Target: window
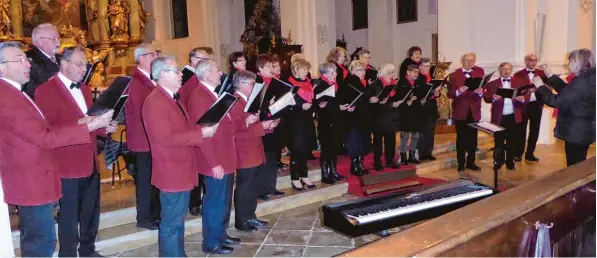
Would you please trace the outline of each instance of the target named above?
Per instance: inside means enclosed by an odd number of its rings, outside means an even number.
[[[416,22],[417,20],[418,15],[417,4],[417,0],[396,0],[397,16],[397,22],[398,24],[403,23]]]
[[[175,39],[188,37],[189,35],[188,25],[187,4],[187,0],[171,0],[172,8],[173,30],[173,38]]]
[[[353,30],[357,30],[364,29],[368,28],[368,1],[366,0],[352,0],[352,14]]]

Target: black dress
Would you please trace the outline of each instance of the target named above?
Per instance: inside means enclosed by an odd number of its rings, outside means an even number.
[[[421,96],[420,95],[421,90],[419,88],[420,86],[415,83],[413,92],[417,98],[409,107],[406,102],[411,98],[406,99],[398,108],[400,114],[399,118],[400,124],[400,131],[407,132],[417,132],[421,131],[423,120],[424,122],[423,111],[423,107],[420,101]],[[414,87],[409,83],[407,79],[403,78],[398,81],[398,87],[410,88]]]
[[[339,100],[337,95],[335,98],[325,97],[314,101],[313,107],[317,115],[317,121],[318,137],[321,148],[321,159],[327,161],[335,158],[340,152],[344,134],[343,135],[344,129],[342,116],[344,112],[341,112],[339,106],[340,105]],[[314,93],[315,95],[319,94],[330,87],[336,87],[338,86],[331,85],[324,80],[317,80],[317,85],[314,89]],[[323,102],[327,102],[326,106],[322,109],[319,105]],[[336,96],[339,91],[336,90]]]
[[[351,74],[347,76],[345,85],[340,87],[338,91],[338,99],[341,104],[349,104],[353,102],[355,95],[353,87],[359,91],[364,93],[354,104],[354,111],[350,112],[346,111],[342,113],[346,129],[347,129],[346,142],[347,153],[350,157],[355,158],[360,156],[364,156],[371,151],[371,139],[370,134],[372,127],[372,115],[369,102],[370,94],[369,90],[370,86],[365,79],[365,84],[356,76]]]
[[[297,180],[308,176],[307,165],[307,161],[312,151],[317,148],[316,138],[316,134],[313,115],[314,106],[312,105],[310,109],[306,110],[302,108],[303,104],[312,102],[312,100],[305,100],[298,93],[294,96],[296,104],[287,115],[288,123],[288,128],[290,135],[290,140],[289,144],[291,155],[291,164],[290,168],[291,172],[291,180]],[[296,87],[301,83],[311,82],[308,80],[301,80],[294,77],[289,77],[287,82]]]

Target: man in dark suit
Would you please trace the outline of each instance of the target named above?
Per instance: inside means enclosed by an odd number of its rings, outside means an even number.
[[[100,181],[99,172],[95,159],[97,155],[97,134],[105,135],[116,131],[117,123],[113,121],[106,130],[95,131],[90,133],[90,144],[84,144],[59,148],[53,151],[61,179],[63,196],[60,200],[60,214],[58,222],[59,252],[59,257],[97,256],[95,249],[95,241],[99,226],[100,204]],[[80,46],[65,48],[60,61],[60,71],[36,89],[37,96],[35,101],[51,126],[63,124],[74,124],[80,119],[85,117],[88,109],[92,104],[92,92],[88,85],[82,85],[81,81],[86,73],[87,61],[85,49]]]
[[[518,96],[513,99],[507,98],[503,98],[496,93],[499,88],[509,88],[516,89],[524,86],[521,80],[512,76],[512,65],[509,63],[503,63],[499,65],[500,78],[492,81],[485,86],[486,90],[483,97],[486,102],[492,104],[491,115],[491,122],[507,129],[494,134],[495,144],[496,151],[501,151],[500,156],[505,151],[505,160],[506,167],[510,170],[515,170],[514,157],[517,151],[516,148],[519,145],[518,138],[520,124],[523,120],[523,105],[528,101],[528,95],[524,96]]]
[[[212,136],[217,128],[198,128],[188,114],[185,107],[179,103],[177,91],[181,87],[182,75],[174,57],[166,56],[156,58],[151,65],[152,76],[157,82],[156,87],[146,98],[142,108],[142,118],[152,150],[152,184],[160,190],[161,212],[162,217],[160,221],[158,237],[159,241],[159,257],[186,257],[184,250],[184,220],[189,200],[190,190],[198,183],[197,176],[197,165],[194,152],[207,138]]]
[[[259,122],[259,116],[244,112],[247,101],[253,89],[255,82],[256,75],[248,71],[237,71],[233,78],[233,85],[235,89],[235,94],[239,97],[238,101],[231,111],[231,115],[235,125],[237,162],[238,166],[236,180],[236,187],[234,191],[235,221],[235,228],[241,231],[248,232],[252,232],[264,227],[269,224],[256,218],[255,212],[257,205],[257,195],[258,183],[261,170],[265,169],[265,156],[261,137],[266,134],[271,133],[277,124],[274,120]]]
[[[56,244],[56,234],[54,224],[53,203],[62,197],[60,179],[55,157],[52,152],[61,147],[75,145],[91,145],[90,132],[109,126],[113,111],[98,117],[85,117],[71,122],[51,125],[43,114],[30,98],[22,90],[22,85],[29,81],[29,71],[31,66],[25,54],[21,49],[22,45],[16,42],[5,42],[0,44],[0,122],[0,143],[0,175],[2,179],[5,203],[19,206],[19,216],[21,235],[20,241],[21,254],[25,257],[31,257],[38,256],[49,257],[53,255]]]
[[[448,97],[453,99],[452,108],[452,119],[455,120],[457,139],[456,143],[457,147],[457,155],[458,171],[464,171],[466,163],[466,168],[476,171],[481,169],[475,165],[477,142],[477,130],[467,125],[470,123],[480,121],[481,115],[481,98],[483,94],[483,89],[479,88],[473,91],[469,91],[467,86],[464,85],[467,78],[484,78],[484,69],[475,66],[476,56],[474,53],[466,53],[461,58],[462,67],[449,75],[448,92]],[[466,160],[464,154],[467,153]]]
[[[151,183],[152,170],[150,146],[143,123],[141,114],[142,106],[146,97],[155,89],[155,82],[150,79],[151,63],[159,54],[150,45],[142,44],[135,49],[134,54],[137,66],[132,76],[132,80],[129,86],[128,91],[129,96],[124,108],[127,139],[127,148],[135,154],[136,162],[136,172],[134,176],[136,189],[137,227],[152,230],[158,229],[160,214],[159,192]]]
[[[237,167],[236,145],[235,141],[234,126],[230,114],[226,114],[219,123],[217,131],[212,138],[205,139],[201,147],[196,153],[197,164],[200,172],[203,176],[206,192],[203,201],[203,252],[211,254],[230,254],[233,250],[229,245],[239,244],[241,239],[229,237],[226,232],[230,216],[232,199],[232,191],[234,179],[234,173]],[[186,85],[193,81],[187,82],[184,87],[192,87],[190,91],[181,92],[181,103],[188,110],[191,121],[198,121],[209,109],[218,97],[215,90],[220,81],[220,69],[212,59],[199,61],[195,71],[198,81],[196,85]],[[183,98],[187,102],[182,102]]]
[[[40,85],[56,74],[59,70],[59,66],[58,62],[59,58],[57,54],[60,48],[60,38],[55,26],[51,24],[47,23],[38,25],[32,32],[32,41],[33,47],[25,53],[32,60],[31,65],[30,80],[24,87],[25,92],[32,98],[34,98],[35,89]]]
[[[544,105],[540,98],[539,100],[535,92],[536,88],[531,88],[530,101],[523,106],[523,119],[521,125],[520,132],[517,134],[520,138],[516,152],[515,161],[521,161],[522,156],[525,152],[525,147],[527,132],[527,126],[529,126],[528,144],[526,144],[526,152],[525,159],[528,161],[539,161],[539,159],[533,155],[534,153],[539,135],[541,119]],[[547,81],[547,77],[544,71],[537,68],[538,59],[536,55],[530,54],[525,57],[525,68],[515,73],[513,77],[520,79],[524,85],[530,85],[535,77],[539,77],[546,81]]]

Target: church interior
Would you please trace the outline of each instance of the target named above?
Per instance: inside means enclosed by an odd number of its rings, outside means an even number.
[[[250,71],[259,54],[276,54],[284,71],[290,69],[292,55],[300,53],[312,64],[310,74],[315,78],[321,76],[317,66],[326,61],[327,53],[336,47],[343,47],[352,59],[362,48],[370,51],[370,64],[378,70],[383,63],[399,67],[411,46],[419,46],[422,57],[429,58],[436,71],[434,79],[441,80],[461,67],[461,55],[471,52],[476,54],[475,65],[487,72],[498,71],[504,61],[510,63],[515,72],[525,68],[525,56],[532,54],[562,79],[569,74],[567,52],[585,47],[595,53],[596,43],[595,0],[239,0],[0,0],[0,41],[19,41],[30,47],[33,27],[42,23],[53,23],[59,32],[61,48],[78,45],[85,47],[89,63],[99,62],[89,82],[96,99],[119,76],[130,76],[136,68],[134,49],[145,42],[164,55],[175,56],[181,70],[189,61],[189,51],[196,47],[210,47],[213,51],[213,59],[224,73],[229,71],[228,57],[235,51],[243,51]],[[590,145],[585,162],[567,168],[564,142],[553,136],[557,118],[552,107],[542,107],[535,155],[540,161],[516,161],[516,170],[494,168],[494,135],[479,130],[476,154],[479,170],[458,170],[456,125],[453,119],[453,103],[446,88],[441,88],[437,102],[439,118],[435,129],[433,151],[434,159],[360,177],[350,175],[350,158],[344,155],[338,156],[338,172],[349,179],[331,184],[322,183],[319,149],[313,151],[313,158],[308,160],[308,177],[317,187],[303,191],[293,190],[289,166],[279,167],[276,187],[285,194],[259,201],[255,213],[270,225],[251,233],[241,232],[230,226],[226,233],[243,241],[230,255],[256,257],[283,256],[311,257],[350,256],[534,256],[542,238],[551,236],[550,251],[553,256],[595,256],[595,143]],[[438,183],[455,182],[461,180],[473,181],[494,190],[492,196],[443,214],[419,219],[405,218],[409,223],[396,223],[384,229],[353,235],[332,228],[323,218],[339,204],[355,202]],[[96,158],[100,176],[100,218],[95,250],[106,256],[141,257],[158,257],[158,231],[137,228],[135,186],[126,158],[127,129],[121,124],[106,142],[114,142],[122,152],[113,164],[107,164],[105,153],[100,153]],[[0,222],[10,221],[10,234],[0,231],[0,250],[8,250],[6,256],[20,255],[18,207],[0,201]],[[202,216],[185,215],[184,248],[189,257],[206,257],[202,250]],[[492,104],[481,101],[481,121],[490,121]],[[366,168],[373,170],[373,153],[363,161]],[[291,164],[291,153],[282,155],[281,163]],[[401,145],[400,132],[396,132],[396,147]],[[382,185],[379,189],[366,188],[375,184]]]

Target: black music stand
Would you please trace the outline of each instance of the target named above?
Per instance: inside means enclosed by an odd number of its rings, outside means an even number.
[[[505,153],[503,148],[494,148],[494,152],[493,156],[494,160],[493,162],[494,180],[494,187],[497,192],[498,190],[498,172],[505,163]],[[478,122],[474,123],[471,123],[467,125],[484,132],[489,134],[493,136],[496,134],[503,134],[506,130],[505,128],[495,124],[488,122]]]

